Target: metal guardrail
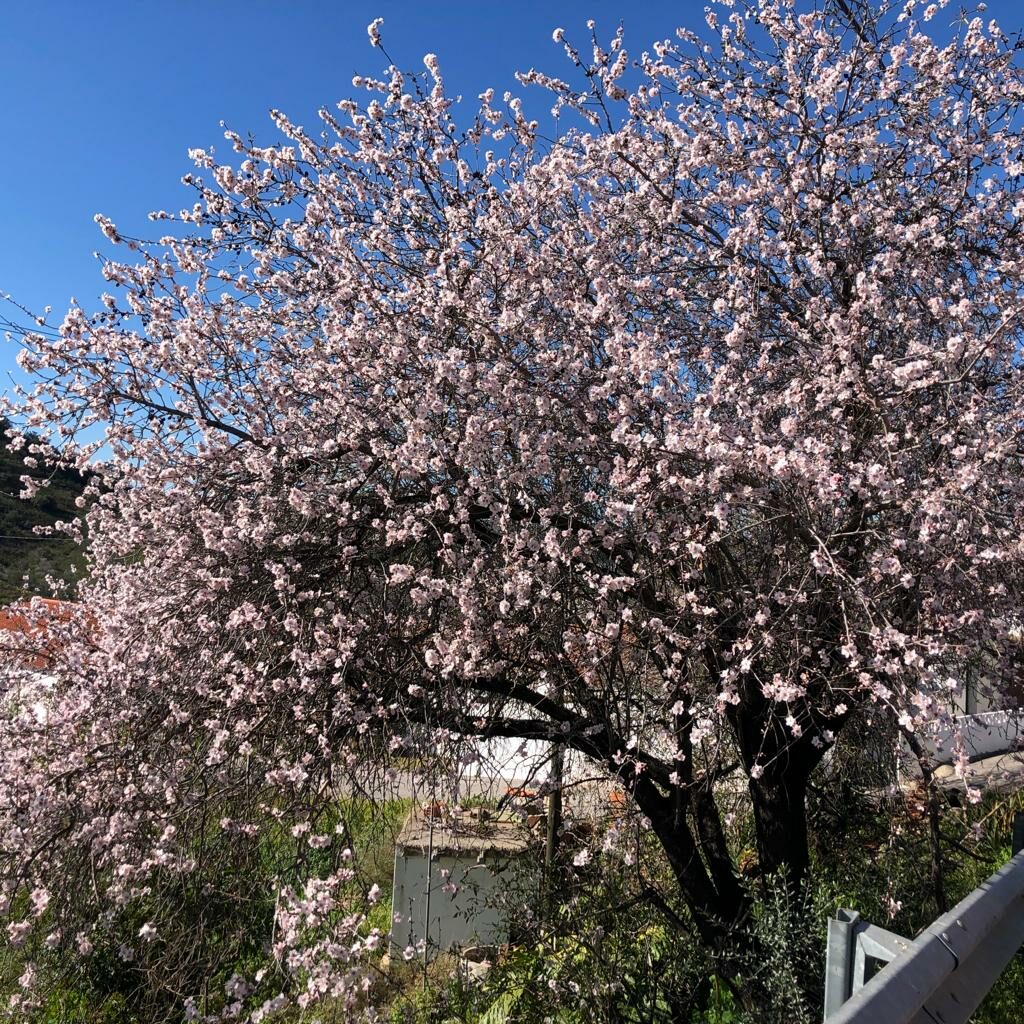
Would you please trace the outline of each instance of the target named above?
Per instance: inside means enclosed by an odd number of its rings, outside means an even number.
[[[1014,855],[1008,863],[912,941],[860,920],[856,912],[842,910],[830,921],[826,960],[825,1021],[835,1024],[965,1024],[1024,941],[1024,813],[1014,823]]]

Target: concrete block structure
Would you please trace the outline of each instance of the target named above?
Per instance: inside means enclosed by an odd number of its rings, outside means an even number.
[[[501,945],[509,941],[511,924],[537,908],[541,875],[538,846],[517,818],[506,815],[487,816],[486,812],[450,812],[437,805],[414,809],[396,840],[392,905],[392,945],[396,955],[411,947],[431,960],[437,953],[477,946]]]

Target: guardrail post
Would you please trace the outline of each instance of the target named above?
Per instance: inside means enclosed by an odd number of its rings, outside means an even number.
[[[825,985],[824,1016],[825,1021],[843,1005],[852,995],[853,973],[855,946],[854,925],[859,921],[859,912],[840,908],[836,911],[836,916],[828,920]]]
[[[828,922],[824,1010],[824,1018],[826,1022],[856,993],[865,986],[880,968],[900,955],[910,946],[910,940],[862,920],[856,911],[840,908]]]
[[[1024,811],[1017,811],[1014,816],[1012,838],[1012,855],[1015,855],[1024,849]]]

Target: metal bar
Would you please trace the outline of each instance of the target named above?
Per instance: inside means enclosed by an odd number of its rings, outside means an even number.
[[[857,911],[840,908],[835,917],[829,919],[826,953],[824,1020],[828,1021],[854,993],[860,990],[875,972],[871,970],[874,963],[887,964],[907,950],[911,944],[911,940],[880,927],[861,920]]]
[[[1001,869],[922,933],[906,952],[897,957],[828,1019],[831,1024],[909,1024],[930,1019],[919,1012],[934,997],[937,1001],[946,991],[943,987],[956,969],[974,956],[988,957],[990,942],[994,950],[1000,950],[1011,940],[1003,929],[1008,916],[1021,916],[1024,911],[1024,851],[1016,855]],[[977,994],[972,987],[957,996],[969,1003]],[[979,983],[982,972],[979,968],[971,976]]]
[[[1020,897],[1016,907],[1007,908],[1007,913],[1002,922],[973,953],[969,959],[959,965],[935,994],[929,998],[922,1010],[913,1020],[914,1024],[965,1024],[986,996],[1024,941],[1024,897]]]
[[[852,993],[852,981],[854,942],[853,926],[859,919],[859,912],[839,908],[835,917],[828,920],[824,1009],[824,1020],[828,1021],[832,1014],[836,1013],[850,997]]]
[[[854,949],[854,956],[852,977],[851,996],[863,988],[870,979],[871,975],[868,974],[868,966],[866,952],[862,943],[855,940]]]
[[[862,947],[868,957],[888,963],[907,951],[913,945],[911,940],[880,927],[862,921],[858,926],[858,942]]]
[[[878,971],[877,964],[886,965],[909,948],[912,941],[876,926],[861,921],[854,926],[855,940],[854,963],[852,981],[851,996],[864,987]]]

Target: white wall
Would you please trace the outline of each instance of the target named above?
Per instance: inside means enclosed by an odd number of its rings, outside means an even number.
[[[957,735],[962,737],[969,758],[973,760],[1017,750],[1024,746],[1024,719],[1019,711],[989,711],[981,713],[960,716],[947,726],[929,728],[921,733],[921,737],[936,763],[953,763]]]

